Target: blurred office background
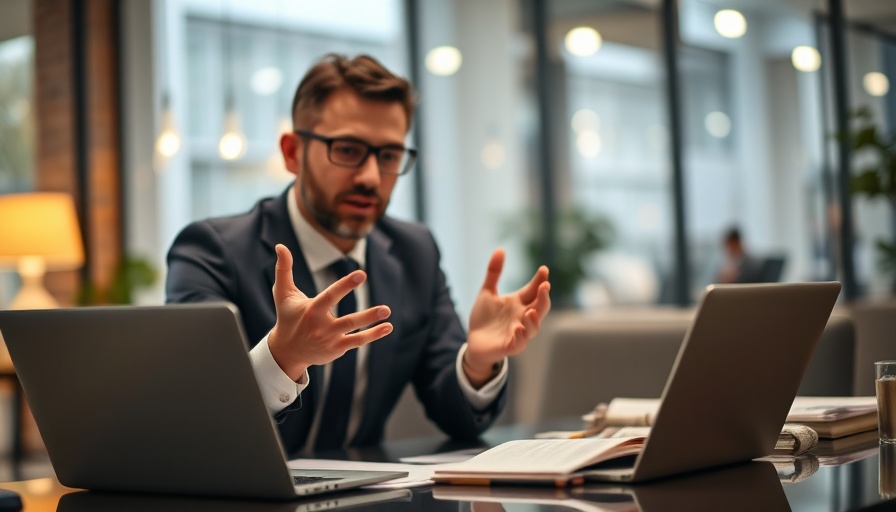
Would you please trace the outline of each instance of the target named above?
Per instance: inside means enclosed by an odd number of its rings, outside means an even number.
[[[874,0],[437,0],[4,0],[0,28],[0,194],[43,190],[71,192],[76,201],[85,242],[85,266],[79,271],[47,276],[50,288],[64,302],[76,302],[85,282],[97,287],[112,279],[121,260],[142,260],[160,272],[160,279],[131,297],[138,303],[162,303],[165,252],[176,233],[193,219],[246,211],[260,196],[278,194],[289,184],[275,143],[287,123],[293,91],[309,64],[327,52],[369,53],[412,80],[419,90],[420,110],[409,141],[423,154],[415,171],[401,179],[389,210],[393,216],[424,221],[438,237],[455,300],[464,318],[480,285],[489,253],[498,245],[510,250],[503,286],[509,290],[525,280],[533,262],[528,247],[539,248],[537,258],[572,280],[564,306],[590,308],[635,305],[693,303],[723,263],[721,237],[730,226],[739,226],[750,253],[785,261],[777,280],[790,281],[841,279],[847,300],[888,296],[894,275],[877,265],[876,239],[894,239],[893,208],[885,201],[852,196],[844,188],[844,161],[857,170],[855,158],[835,136],[855,109],[868,107],[881,130],[888,131],[896,113],[890,82],[896,68],[896,4]],[[6,307],[20,284],[15,272],[0,273],[0,307]],[[574,248],[589,219],[596,226],[599,242]]]

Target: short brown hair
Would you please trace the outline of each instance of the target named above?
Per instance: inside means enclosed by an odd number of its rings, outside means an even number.
[[[335,90],[346,87],[352,90],[365,99],[390,102],[400,102],[406,114],[409,130],[416,104],[414,91],[408,80],[394,74],[374,58],[367,55],[360,55],[352,59],[340,54],[331,53],[324,56],[305,74],[296,91],[292,105],[292,111],[294,126],[301,129],[309,129],[319,120],[320,112],[325,101]]]

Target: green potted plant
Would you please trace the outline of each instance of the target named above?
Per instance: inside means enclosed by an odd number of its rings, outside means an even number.
[[[896,214],[896,133],[882,133],[875,123],[870,108],[861,108],[854,114],[855,128],[849,135],[849,141],[855,152],[854,156],[868,162],[851,179],[851,190],[853,194],[866,197],[870,200],[883,199],[889,202],[891,208]],[[896,270],[896,241],[880,239],[875,241],[879,258],[878,263],[882,270],[891,272]]]
[[[131,304],[133,300],[133,292],[153,285],[158,280],[158,272],[148,260],[135,257],[123,257],[110,283],[105,288],[89,282],[84,282],[79,292],[78,303],[82,305],[115,304]]]
[[[553,305],[561,308],[574,306],[576,293],[580,284],[587,276],[583,262],[590,255],[609,246],[614,235],[614,230],[610,222],[604,215],[591,213],[577,205],[560,211],[556,219],[555,232],[554,262],[550,269],[551,296]],[[544,224],[538,212],[529,210],[508,220],[503,231],[503,238],[517,240],[522,243],[526,260],[526,276],[533,276],[538,267],[546,262],[544,240]]]

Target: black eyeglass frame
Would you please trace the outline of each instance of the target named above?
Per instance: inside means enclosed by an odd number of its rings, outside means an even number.
[[[330,163],[341,167],[357,169],[363,165],[367,160],[371,154],[375,155],[380,172],[384,174],[399,176],[407,174],[412,168],[417,156],[417,150],[413,148],[393,145],[375,146],[361,140],[350,137],[329,137],[308,131],[295,129],[294,132],[298,136],[320,141],[325,143],[327,147],[327,156]],[[366,147],[366,151],[356,164],[352,165],[335,161],[332,157],[332,147],[335,142],[343,142],[361,145]],[[407,153],[407,160],[398,173],[384,170],[380,164],[380,152],[387,149],[396,150],[401,150]]]

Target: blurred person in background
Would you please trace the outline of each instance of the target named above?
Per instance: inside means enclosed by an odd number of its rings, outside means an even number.
[[[735,226],[728,229],[725,233],[723,239],[723,246],[725,258],[717,277],[716,283],[754,283],[763,281],[763,264],[762,260],[751,255],[747,251],[739,228]]]

